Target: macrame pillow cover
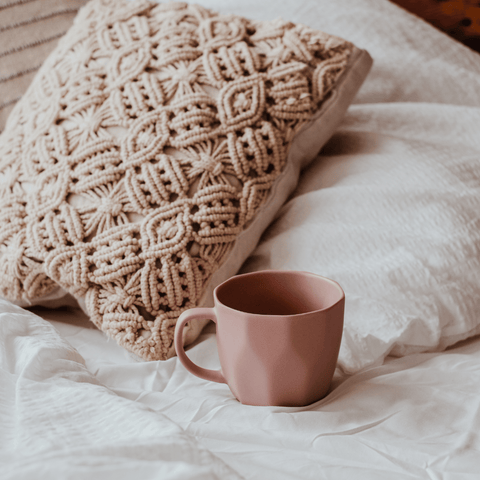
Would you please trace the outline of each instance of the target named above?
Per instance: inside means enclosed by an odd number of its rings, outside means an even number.
[[[372,65],[368,54],[342,39],[285,21],[261,22],[216,14],[197,5],[135,1],[92,0],[79,14],[73,26],[42,67],[24,97],[14,109],[0,138],[0,295],[20,304],[41,303],[66,291],[78,300],[95,324],[129,350],[148,360],[168,358],[174,354],[172,344],[175,321],[186,308],[209,304],[214,286],[236,273],[297,183],[300,169],[313,159],[334,131]],[[202,325],[191,325],[186,341],[193,341]]]

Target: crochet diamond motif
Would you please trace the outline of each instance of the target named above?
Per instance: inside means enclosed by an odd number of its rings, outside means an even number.
[[[288,148],[294,136],[321,105],[344,70],[353,47],[350,43],[307,27],[283,21],[257,22],[234,16],[219,15],[194,4],[93,0],[80,13],[73,27],[47,61],[12,114],[0,142],[0,295],[12,299],[34,299],[47,294],[59,285],[78,298],[84,298],[92,321],[121,345],[145,359],[164,359],[172,354],[173,328],[182,311],[198,305],[213,273],[225,261],[237,237],[254,219],[286,163]]]

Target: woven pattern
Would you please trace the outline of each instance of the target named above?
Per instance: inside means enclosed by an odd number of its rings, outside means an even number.
[[[238,235],[251,223],[285,165],[288,149],[293,137],[318,108],[344,70],[353,46],[342,40],[288,21],[254,22],[235,16],[221,16],[193,4],[93,0],[80,12],[75,24],[46,62],[22,100],[15,107],[0,140],[0,295],[12,299],[35,299],[59,285],[78,298],[84,298],[92,321],[122,345],[145,359],[165,359],[171,351],[174,324],[180,313],[200,303],[207,282],[229,253]]]

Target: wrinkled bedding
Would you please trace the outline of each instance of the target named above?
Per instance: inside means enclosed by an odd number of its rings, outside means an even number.
[[[480,446],[480,340],[470,340],[445,353],[416,354],[398,359],[389,358],[385,364],[349,377],[336,373],[332,394],[312,405],[302,408],[243,406],[233,398],[226,385],[205,382],[189,374],[175,358],[162,362],[141,362],[132,357],[98,330],[90,328],[82,312],[41,312],[47,321],[2,302],[0,345],[1,353],[0,434],[2,479],[102,478],[191,479],[336,479],[456,479],[477,478]],[[214,329],[208,326],[189,354],[194,361],[209,368],[218,368]]]
[[[341,479],[476,479],[480,470],[480,346],[475,315],[478,293],[473,268],[467,279],[470,290],[463,290],[456,301],[465,301],[465,309],[431,303],[427,292],[411,291],[404,297],[413,300],[417,328],[406,331],[389,327],[402,326],[393,317],[384,337],[346,338],[330,395],[304,408],[254,407],[239,405],[225,384],[210,383],[188,374],[176,357],[163,362],[145,362],[124,350],[91,325],[80,309],[34,309],[33,313],[0,300],[0,470],[2,479],[100,478],[105,479]],[[455,172],[464,183],[471,179],[472,198],[479,184],[474,161],[480,161],[480,56],[385,0],[290,0],[278,2],[204,0],[202,4],[215,10],[264,19],[279,15],[339,35],[368,50],[375,61],[372,70],[339,130],[316,163],[304,174],[295,196],[287,203],[243,269],[290,268],[335,275],[348,294],[373,271],[344,271],[341,259],[327,265],[328,255],[304,256],[319,228],[334,226],[332,239],[344,238],[348,231],[333,200],[345,192],[345,213],[363,198],[375,205],[377,189],[356,197],[367,175],[374,175],[378,186],[388,191],[388,178],[396,187],[410,178],[399,166],[450,158],[459,159]],[[478,218],[472,217],[449,251],[451,276],[445,275],[445,282],[479,262],[479,253],[461,241],[479,234]],[[193,361],[207,368],[219,368],[213,324],[208,326],[187,353]],[[417,264],[411,251],[401,248],[401,242],[415,233],[402,219],[387,218],[379,239],[400,238],[396,254],[411,257],[413,269]],[[425,323],[426,314],[441,307],[448,311],[446,324]],[[287,240],[298,235],[306,240],[305,247],[290,253]],[[431,269],[428,277],[417,276],[411,281],[438,281]],[[410,182],[404,202],[413,201],[415,192]],[[366,308],[359,294],[349,305]],[[398,272],[382,269],[387,278],[399,279]],[[431,180],[429,192],[436,195],[442,190]],[[432,244],[441,237],[441,225],[432,235]],[[358,215],[349,220],[359,228]],[[418,229],[423,215],[429,211],[419,212]],[[451,206],[446,188],[446,208]],[[418,311],[423,304],[432,308]]]

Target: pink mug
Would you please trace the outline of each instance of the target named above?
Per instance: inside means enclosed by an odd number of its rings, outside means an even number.
[[[345,296],[341,287],[332,280],[307,272],[269,270],[234,276],[214,289],[214,308],[194,308],[183,313],[178,320],[175,331],[175,348],[180,361],[190,373],[204,379],[227,384],[234,395],[242,404],[264,406],[304,406],[323,398],[328,392],[335,370],[342,336]],[[186,355],[183,345],[183,328],[188,321],[211,319],[216,323],[216,334],[221,370],[206,369],[194,364]]]

